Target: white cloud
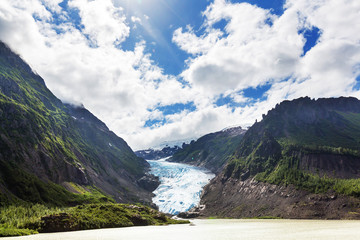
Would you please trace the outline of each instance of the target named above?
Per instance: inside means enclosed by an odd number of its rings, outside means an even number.
[[[49,9],[54,12],[59,13],[61,12],[61,7],[58,5],[64,1],[62,0],[43,0],[42,3]]]
[[[70,17],[59,7],[60,0],[3,0],[0,6],[0,39],[6,42],[26,60],[45,79],[46,83],[56,96],[66,101],[81,102],[135,149],[156,145],[164,141],[195,137],[233,125],[249,126],[264,113],[283,100],[304,96],[321,97],[348,95],[360,96],[360,91],[352,89],[360,71],[360,2],[356,0],[330,0],[326,1],[288,0],[283,15],[277,16],[266,10],[246,3],[234,4],[224,0],[214,0],[203,14],[204,20],[200,32],[191,27],[175,29],[172,41],[189,54],[186,70],[179,76],[166,75],[145,51],[147,43],[143,41],[137,43],[134,51],[125,51],[113,46],[125,41],[131,31],[129,23],[139,23],[139,18],[133,17],[127,20],[121,7],[115,6],[111,0],[80,1],[70,0],[69,6],[78,10],[82,27],[80,31],[71,21],[65,21]],[[298,31],[313,26],[320,28],[321,35],[317,45],[303,56],[304,37]],[[186,110],[172,115],[165,115],[156,107],[193,102],[197,110],[192,112]],[[271,88],[266,92],[267,100],[255,101],[244,94],[243,90],[249,87],[257,87],[271,83]],[[218,107],[214,103],[219,95],[230,97],[243,107],[233,109],[225,105]],[[146,120],[164,120],[167,124],[147,128],[143,127]],[[65,22],[57,26],[54,25],[52,11]],[[228,21],[223,31],[213,26],[221,20]],[[142,24],[147,24],[148,17],[144,16]],[[60,34],[55,31],[55,27],[62,30]],[[181,85],[179,78],[187,83]]]
[[[289,0],[286,4],[284,13],[280,16],[273,15],[270,11],[245,3],[234,4],[224,0],[215,0],[204,13],[206,30],[204,35],[196,36],[193,29],[186,31],[180,28],[175,31],[173,40],[182,49],[190,54],[198,54],[188,60],[188,67],[181,75],[191,83],[192,87],[206,90],[215,95],[223,94],[232,96],[236,102],[243,102],[247,99],[233,97],[240,91],[249,87],[257,87],[269,83],[273,86],[267,93],[268,99],[263,105],[270,107],[269,102],[274,103],[287,99],[308,95],[312,97],[327,97],[345,95],[359,95],[352,88],[355,84],[355,79],[359,74],[360,52],[360,2],[355,0],[340,1],[336,0],[322,1],[300,0]],[[300,30],[304,28],[310,29],[314,26],[320,29],[321,36],[315,46],[303,56],[303,47],[306,41]],[[226,20],[225,34],[214,41],[210,44],[203,41],[210,37],[210,33],[215,30],[214,24],[222,20]],[[206,51],[202,51],[199,42],[205,46]],[[252,109],[257,109],[255,104]]]
[[[204,39],[214,38],[210,35],[214,32],[213,25],[223,19],[227,20],[228,22],[225,28],[227,35],[216,41],[208,47],[206,52],[202,51],[203,54],[190,60],[188,69],[181,75],[195,87],[202,88],[210,91],[214,94],[219,94],[232,88],[235,91],[250,87],[256,87],[265,83],[280,80],[292,74],[302,53],[302,49],[304,42],[303,36],[298,33],[299,20],[295,11],[286,11],[282,17],[278,18],[268,11],[249,4],[232,4],[221,0],[217,0],[207,8],[204,14],[206,19],[205,24],[207,27],[206,35],[196,37],[192,31],[184,32],[180,29],[176,30],[174,35],[176,43],[183,49],[193,54],[195,51],[186,46],[195,46],[204,42]],[[186,39],[186,41],[179,41],[176,39]],[[272,26],[268,25],[271,20]],[[210,44],[203,44],[206,46]]]
[[[141,19],[139,17],[131,16],[131,20],[133,23],[137,23],[141,24]]]
[[[0,8],[0,38],[22,55],[45,80],[49,88],[60,98],[65,101],[83,103],[91,111],[101,119],[106,122],[111,129],[127,140],[131,134],[141,132],[146,120],[156,117],[153,111],[148,110],[158,106],[191,101],[193,92],[178,82],[175,77],[164,75],[161,69],[150,60],[150,55],[144,53],[145,42],[138,43],[134,51],[124,51],[115,47],[112,42],[126,37],[128,27],[119,12],[110,15],[97,22],[95,18],[101,18],[102,14],[115,12],[109,1],[104,5],[97,6],[98,2],[79,1],[70,5],[79,9],[82,23],[84,27],[83,32],[74,27],[71,23],[64,23],[55,27],[63,29],[61,34],[56,33],[49,17],[50,12],[42,12],[43,18],[37,21],[31,16],[43,8],[34,8],[36,1],[33,6],[18,8],[10,1],[6,1]],[[94,48],[87,38],[88,33],[99,46]],[[142,138],[130,142],[132,146],[142,145]],[[103,29],[104,25],[111,27],[107,30]],[[111,29],[116,29],[113,33]]]
[[[207,33],[202,36],[198,37],[195,34],[191,28],[186,32],[185,31],[184,33],[182,28],[178,28],[174,33],[173,38],[173,42],[180,46],[181,49],[191,54],[196,54],[205,53],[209,51],[216,43],[223,34],[220,30],[214,29],[210,29],[210,32]]]
[[[129,34],[130,29],[125,22],[126,18],[122,12],[122,8],[114,6],[111,0],[98,0],[94,1],[80,0],[72,0],[68,3],[70,7],[78,8],[81,19],[82,23],[84,26],[84,33],[88,34],[91,40],[96,44],[100,46],[105,45],[113,44],[115,42],[118,44],[124,41]]]
[[[338,1],[334,0],[323,2],[315,2],[303,0],[305,1],[288,1],[287,6],[289,8],[302,13],[308,24],[318,27],[321,31],[321,36],[318,44],[314,47],[300,60],[294,76],[298,79],[293,88],[292,96],[307,94],[316,97],[326,97],[346,95],[353,95],[353,90],[352,88],[355,84],[356,78],[360,73],[357,67],[360,62],[360,24],[358,20],[360,16],[360,2],[356,1]]]

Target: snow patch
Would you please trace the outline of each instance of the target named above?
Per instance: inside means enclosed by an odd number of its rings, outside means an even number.
[[[196,140],[198,138],[190,138],[186,139],[183,139],[171,141],[167,141],[163,142],[156,146],[152,147],[151,148],[151,149],[156,150],[160,150],[166,147],[174,147],[176,146],[181,147],[183,143],[189,144],[192,140]]]

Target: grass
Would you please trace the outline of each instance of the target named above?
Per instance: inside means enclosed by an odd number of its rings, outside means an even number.
[[[14,206],[4,207],[0,209],[0,236],[19,236],[33,234],[40,232],[52,232],[82,230],[105,228],[156,225],[179,224],[189,223],[189,221],[181,220],[175,220],[168,217],[164,214],[157,211],[146,206],[139,205],[119,204],[108,203],[104,204],[95,204],[79,205],[75,207],[59,208],[53,208],[38,204],[25,206]]]
[[[11,236],[22,236],[27,235],[34,234],[38,233],[37,229],[30,229],[25,226],[32,225],[40,221],[41,217],[52,214],[60,213],[63,209],[57,208],[50,208],[39,204],[34,205],[20,206],[12,206],[4,207],[0,208],[0,237]]]
[[[45,205],[36,204],[35,205],[21,206],[13,206],[5,207],[1,208],[0,215],[0,225],[5,228],[15,229],[24,228],[25,226],[38,221],[44,216],[59,213],[64,210],[60,208],[52,208],[44,206]]]
[[[34,234],[36,234],[39,232],[32,230],[28,229],[24,229],[8,228],[0,227],[0,237],[7,237],[18,236],[22,236]]]

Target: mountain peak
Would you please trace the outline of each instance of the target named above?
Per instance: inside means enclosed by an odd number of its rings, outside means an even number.
[[[268,112],[267,116],[272,116],[272,114],[288,112],[296,112],[294,111],[313,109],[319,111],[325,109],[330,110],[360,112],[360,100],[354,97],[350,97],[328,98],[320,98],[316,100],[309,97],[302,97],[297,99],[291,100],[286,100],[278,104],[272,109]]]
[[[315,100],[308,97],[304,97],[290,101],[284,101],[264,115],[262,121],[255,123],[249,130],[248,135],[252,133],[260,137],[266,129],[277,139],[285,138],[299,144],[315,144],[346,147],[359,148],[360,144],[357,140],[357,133],[351,130],[351,128],[357,129],[358,125],[357,120],[358,116],[356,114],[360,113],[360,101],[353,97],[326,98],[322,98]],[[349,136],[344,137],[345,133]]]
[[[0,55],[2,60],[2,64],[9,65],[15,68],[20,69],[25,72],[34,76],[32,77],[37,80],[40,83],[45,86],[45,82],[38,74],[34,72],[30,66],[23,60],[21,56],[12,51],[8,45],[1,41],[0,42]]]

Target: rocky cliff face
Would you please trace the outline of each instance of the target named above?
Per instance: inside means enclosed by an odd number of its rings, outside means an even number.
[[[212,216],[242,218],[265,217],[291,218],[302,219],[360,219],[360,200],[357,198],[340,195],[333,191],[321,194],[310,193],[304,190],[298,189],[293,185],[288,186],[271,184],[257,181],[253,178],[249,178],[243,182],[239,179],[231,178],[224,181],[223,176],[217,176],[210,184],[205,187],[203,196],[200,204],[206,206],[199,214],[207,217]]]
[[[0,42],[0,204],[7,204],[20,201],[26,201],[62,205],[71,204],[72,193],[77,191],[70,186],[78,185],[95,188],[113,196],[118,202],[151,202],[151,193],[138,185],[137,180],[144,176],[149,166],[146,161],[137,157],[123,139],[117,136],[107,128],[105,124],[84,108],[64,104],[48,90],[42,78],[33,72],[29,66],[17,55],[12,52],[6,45]],[[67,189],[60,187],[66,185]]]
[[[217,215],[235,217],[249,217],[270,216],[290,218],[360,218],[359,202],[360,194],[360,181],[359,177],[360,157],[360,101],[354,98],[342,98],[312,100],[308,98],[302,98],[291,101],[286,101],[278,105],[265,116],[261,122],[256,123],[247,131],[234,152],[230,157],[224,169],[204,190],[201,204],[206,204],[205,215]]]

